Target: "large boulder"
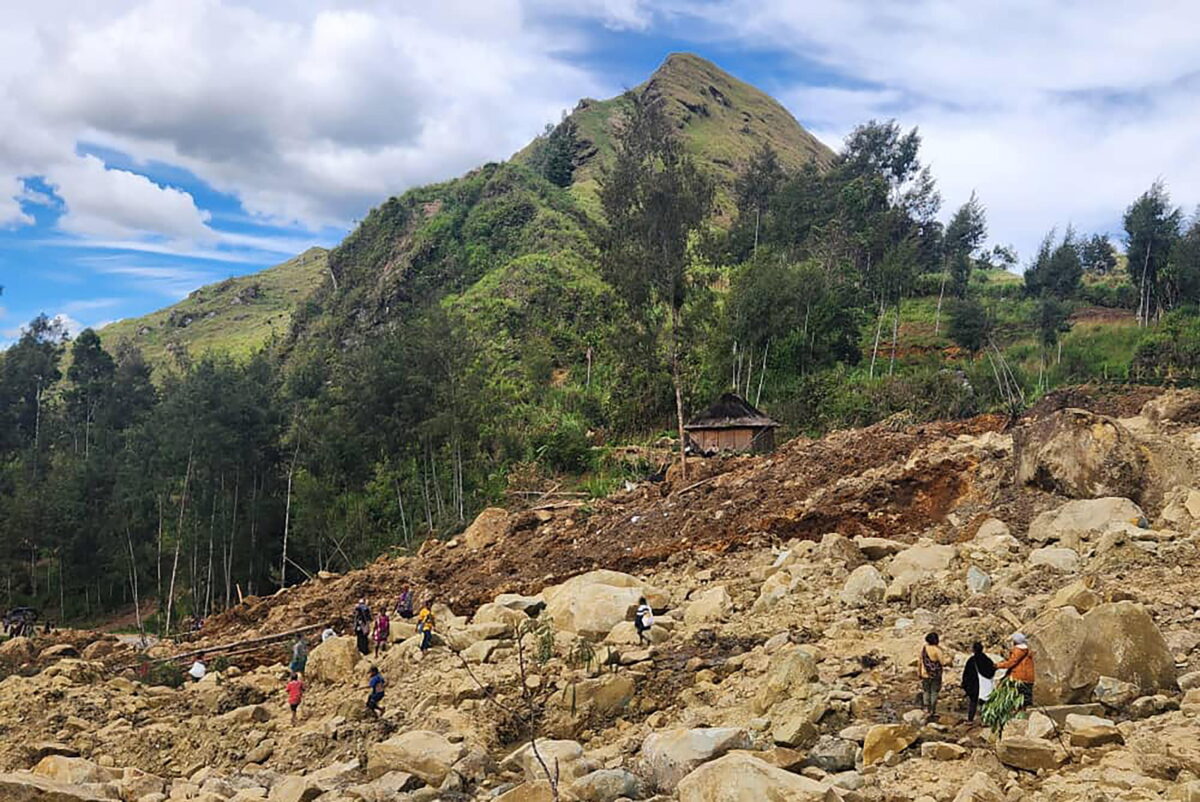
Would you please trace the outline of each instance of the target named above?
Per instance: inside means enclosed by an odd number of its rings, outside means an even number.
[[[355,639],[346,635],[330,639],[316,646],[310,653],[307,661],[305,675],[306,680],[336,684],[352,682],[357,678],[365,682],[365,678],[355,677],[355,669],[362,655],[357,651]]]
[[[1028,559],[1029,564],[1033,566],[1045,566],[1057,571],[1067,573],[1073,573],[1079,570],[1081,563],[1080,554],[1073,549],[1056,547],[1043,547],[1030,552]]]
[[[1013,434],[1017,484],[1034,486],[1072,498],[1082,499],[1115,496],[1139,498],[1147,460],[1131,433],[1114,419],[1075,408],[1067,408],[1018,429]]]
[[[960,789],[952,802],[1003,802],[1006,798],[1004,793],[1000,786],[986,772],[976,772]]]
[[[45,776],[23,772],[0,773],[0,798],[6,802],[111,802],[110,797],[88,788],[57,781]]]
[[[1193,533],[1200,529],[1200,489],[1192,487],[1181,487],[1173,490],[1167,496],[1165,505],[1158,519],[1158,524],[1160,528],[1189,533]]]
[[[913,744],[919,736],[919,730],[907,724],[881,724],[870,727],[864,741],[862,757],[864,766],[870,766],[886,757],[890,753],[899,753]]]
[[[33,661],[37,655],[37,650],[30,638],[19,636],[0,643],[0,664],[19,666]]]
[[[1147,522],[1142,509],[1128,498],[1116,497],[1105,497],[1092,499],[1080,499],[1067,502],[1056,509],[1044,512],[1035,517],[1030,524],[1028,534],[1030,539],[1040,544],[1055,543],[1066,548],[1081,550],[1085,544],[1097,541],[1104,534],[1145,528]]]
[[[690,598],[684,614],[684,622],[690,625],[696,625],[704,623],[723,620],[732,609],[732,600],[728,591],[723,585],[717,585],[695,594]]]
[[[571,783],[569,790],[572,797],[580,802],[614,802],[619,799],[641,799],[645,793],[642,781],[635,775],[625,769],[615,768],[597,770],[583,776]]]
[[[546,780],[547,775],[542,763],[552,772],[557,771],[561,782],[567,783],[576,778],[584,776],[595,769],[593,762],[585,757],[583,748],[577,741],[567,740],[536,739],[537,751],[535,752],[530,744],[524,744],[504,759],[501,764],[503,768],[511,770],[521,770],[527,781]]]
[[[815,767],[829,773],[835,773],[854,769],[858,748],[854,742],[838,737],[830,735],[823,735],[809,751],[804,765]]]
[[[68,784],[103,783],[113,779],[112,772],[87,759],[76,757],[68,757],[60,755],[47,755],[32,768],[32,773],[60,782]]]
[[[883,601],[887,588],[887,584],[882,575],[874,566],[868,564],[856,568],[847,579],[839,595],[841,602],[847,606],[855,608],[866,607]]]
[[[1135,684],[1146,694],[1176,689],[1176,671],[1173,657],[1161,633],[1146,610],[1132,601],[1100,604],[1082,615],[1073,606],[1051,609],[1036,620],[1028,632],[1035,665],[1035,701],[1042,705],[1081,703],[1089,701],[1101,677],[1109,677]]]
[[[826,789],[816,781],[771,765],[765,761],[746,753],[734,753],[702,765],[683,778],[678,784],[678,802],[815,802],[825,799]]]
[[[732,750],[745,749],[751,747],[751,739],[743,728],[720,728],[676,729],[653,732],[645,740],[642,747],[642,757],[652,783],[659,791],[671,791],[687,775],[703,763],[713,760]]]
[[[451,768],[467,751],[462,743],[452,743],[443,736],[431,731],[413,730],[370,745],[367,752],[367,772],[370,777],[376,778],[393,771],[405,772],[416,776],[430,786],[437,787],[444,781]]]
[[[906,598],[914,585],[949,569],[956,556],[956,548],[951,545],[940,545],[924,540],[899,553],[891,560],[887,570],[893,580],[886,590],[885,597],[889,602]]]
[[[786,698],[807,697],[808,687],[819,679],[816,660],[811,652],[803,647],[792,646],[777,652],[771,657],[766,674],[761,682],[753,703],[755,712],[761,714],[765,713],[778,702]]]
[[[603,640],[617,624],[631,618],[640,597],[646,597],[651,606],[657,608],[666,606],[668,600],[666,595],[631,575],[609,570],[596,570],[574,577],[559,585],[546,588],[542,594],[546,602],[546,613],[552,618],[556,628],[595,640]]]
[[[489,507],[480,512],[472,523],[461,535],[461,539],[469,549],[480,549],[492,546],[508,533],[510,522],[510,515],[506,509],[494,507]]]
[[[1035,772],[1039,770],[1053,770],[1062,765],[1067,759],[1065,751],[1056,743],[1046,740],[1021,736],[1001,739],[996,746],[996,756],[1004,764],[1010,767]]]

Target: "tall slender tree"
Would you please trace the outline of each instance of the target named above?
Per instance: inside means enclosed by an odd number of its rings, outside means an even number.
[[[682,475],[686,476],[682,375],[682,313],[691,288],[688,271],[690,240],[707,218],[712,208],[714,194],[712,182],[698,169],[676,137],[662,107],[662,100],[651,92],[626,93],[627,117],[614,143],[615,157],[610,168],[601,173],[600,198],[605,220],[596,233],[604,273],[621,294],[635,319],[656,340],[665,339],[675,401]]]
[[[1126,237],[1128,270],[1132,281],[1139,291],[1138,320],[1144,326],[1156,315],[1166,302],[1162,282],[1172,250],[1178,238],[1182,220],[1182,210],[1173,206],[1164,183],[1159,179],[1126,210],[1123,220]]]

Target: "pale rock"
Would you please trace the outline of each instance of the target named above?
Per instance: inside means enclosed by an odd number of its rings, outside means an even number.
[[[1114,419],[1079,409],[1070,408],[1058,411],[1036,422],[1019,427],[1013,434],[1016,484],[1031,485],[1077,499],[1091,499],[1105,497],[1131,497],[1139,494],[1144,476],[1146,458],[1132,433]]]
[[[349,636],[333,637],[311,649],[306,666],[305,677],[307,681],[335,684],[345,684],[361,679],[356,674],[356,667],[362,656],[357,650],[355,638]]]
[[[545,600],[541,595],[529,596],[510,593],[500,594],[494,599],[494,603],[501,606],[524,613],[528,616],[533,616],[540,612],[545,606]]]
[[[1078,714],[1068,714],[1065,719],[1065,728],[1070,732],[1090,727],[1103,726],[1115,726],[1112,720],[1097,716]]]
[[[681,780],[678,785],[678,802],[786,802],[820,802],[826,798],[826,789],[821,783],[776,767],[762,760],[745,753],[735,753],[701,765]]]
[[[658,790],[671,790],[690,772],[701,764],[718,758],[731,750],[748,749],[751,745],[751,739],[744,729],[728,727],[723,728],[674,729],[650,733],[643,743],[641,753],[651,781]]]
[[[633,698],[635,689],[634,679],[625,673],[608,673],[598,677],[568,684],[556,698],[562,706],[582,717],[592,713],[609,716],[617,713],[626,707]]]
[[[1053,510],[1041,513],[1030,522],[1029,539],[1042,544],[1055,543],[1063,547],[1082,550],[1086,544],[1098,542],[1103,536],[1142,530],[1147,522],[1144,514],[1140,507],[1128,498],[1117,497],[1072,500]]]
[[[862,554],[869,560],[878,561],[897,554],[905,549],[906,545],[897,541],[883,538],[859,536],[855,538],[854,542]]]
[[[761,584],[759,595],[753,605],[752,611],[757,613],[769,610],[785,598],[799,584],[799,579],[792,576],[789,572],[784,570],[771,575]]]
[[[1093,699],[1109,709],[1120,709],[1127,706],[1141,695],[1141,690],[1137,684],[1106,676],[1100,676],[1092,694]],[[1072,717],[1068,716],[1068,726]]]
[[[883,601],[887,588],[887,584],[878,570],[872,565],[862,565],[854,570],[849,576],[845,582],[839,596],[842,603],[850,607],[858,608],[870,606]]]
[[[307,777],[291,776],[273,784],[268,798],[269,802],[312,802],[323,794],[325,790],[320,784]]]
[[[613,768],[594,771],[575,780],[569,787],[569,794],[580,802],[615,802],[619,799],[641,799],[645,794],[642,780],[625,769]]]
[[[0,644],[0,663],[15,665],[20,665],[31,662],[36,659],[37,651],[31,639],[23,636],[19,636],[7,640]]]
[[[1144,693],[1160,690],[1174,690],[1177,684],[1174,658],[1153,619],[1143,607],[1132,602],[1124,601],[1099,605],[1082,616],[1071,606],[1050,610],[1039,617],[1027,631],[1035,663],[1035,700],[1039,704],[1061,704],[1088,701],[1101,677],[1110,677],[1135,684]]]
[[[1158,519],[1157,524],[1159,528],[1172,529],[1184,532],[1194,532],[1200,528],[1200,489],[1192,487],[1177,488],[1167,495],[1167,501]]]
[[[1099,595],[1092,590],[1091,586],[1093,582],[1089,576],[1070,583],[1056,591],[1047,604],[1047,608],[1074,607],[1079,613],[1085,613],[1103,602]]]
[[[805,761],[805,765],[813,766],[829,773],[834,773],[852,770],[855,765],[858,749],[856,743],[842,738],[823,734],[811,748]]]
[[[550,784],[546,779],[532,782],[525,782],[505,792],[494,798],[495,802],[554,802],[554,795]]]
[[[921,743],[920,753],[922,758],[940,761],[949,761],[960,760],[968,756],[968,750],[957,744],[941,741]]]
[[[880,724],[872,726],[868,731],[863,746],[862,760],[864,766],[871,766],[883,759],[890,753],[898,754],[915,742],[919,734],[917,729],[907,724]]]
[[[1091,748],[1113,744],[1119,745],[1124,743],[1124,739],[1119,729],[1115,726],[1110,725],[1096,725],[1084,727],[1071,731],[1069,741],[1072,746],[1086,748]]]
[[[557,768],[561,781],[568,782],[591,772],[596,768],[584,755],[583,747],[577,741],[565,740],[537,739],[537,750],[536,754],[530,744],[524,744],[509,755],[501,763],[501,767],[521,770],[527,781],[547,780],[547,775],[538,759],[538,754],[552,772]]]
[[[67,757],[60,755],[47,755],[32,768],[33,773],[65,784],[105,783],[113,779],[112,772],[87,759],[76,757]]]
[[[1028,771],[1056,769],[1066,761],[1067,756],[1060,746],[1047,740],[1025,737],[1006,738],[996,744],[996,756],[1004,764],[1011,767]]]
[[[24,772],[0,773],[0,798],[6,802],[112,802],[110,797],[87,787],[61,782],[46,776]]]
[[[774,742],[789,747],[799,748],[808,746],[818,738],[817,725],[829,709],[828,698],[823,694],[814,692],[814,686],[809,686],[795,696],[780,701],[771,708],[771,735]]]
[[[1180,689],[1186,692],[1196,688],[1200,688],[1200,671],[1193,671],[1178,677],[1178,684]]]
[[[628,574],[606,570],[596,570],[572,578],[561,584],[547,588],[542,592],[546,602],[546,612],[554,621],[556,628],[595,640],[604,639],[619,623],[630,621],[640,597],[646,597],[649,604],[656,609],[666,606],[668,602],[666,594]]]
[[[724,620],[732,610],[732,599],[727,589],[722,585],[717,585],[695,594],[690,598],[684,614],[684,623],[693,626],[710,622]]]
[[[766,674],[760,683],[753,705],[755,714],[764,714],[776,703],[790,696],[806,695],[808,686],[818,680],[817,661],[809,650],[802,647],[792,646],[775,653],[771,657]]]
[[[1028,559],[1029,564],[1033,566],[1047,566],[1057,571],[1071,573],[1078,571],[1081,561],[1079,554],[1074,549],[1058,547],[1043,547],[1030,552]]]
[[[976,566],[972,565],[967,569],[966,580],[966,584],[969,591],[973,594],[982,594],[988,592],[992,586],[992,579],[988,574]]]
[[[412,730],[400,734],[381,742],[371,744],[367,750],[367,774],[373,779],[393,771],[401,771],[415,775],[428,785],[436,787],[441,785],[454,764],[465,754],[466,748],[460,743],[452,743],[446,737],[435,732],[424,730]]]
[[[819,546],[819,553],[824,559],[843,564],[848,568],[853,568],[862,564],[865,557],[856,544],[840,533],[828,533],[823,536]]]
[[[1147,718],[1180,709],[1180,701],[1162,694],[1154,694],[1141,697],[1130,703],[1126,711],[1131,718],[1136,719]]]
[[[468,548],[473,550],[487,548],[495,544],[507,534],[510,522],[510,516],[507,510],[502,508],[490,507],[481,511],[463,533],[461,538]]]
[[[951,545],[938,545],[924,539],[919,543],[895,555],[888,567],[889,574],[894,578],[909,575],[914,575],[921,579],[949,569],[956,556],[956,548]]]
[[[1005,793],[995,781],[986,772],[976,772],[960,789],[952,802],[1005,802],[1006,798]]]
[[[989,518],[982,523],[978,529],[972,542],[974,547],[1001,558],[1007,557],[1020,549],[1020,542],[1011,535],[1009,528],[1003,521],[995,518]]]
[[[1021,734],[1027,737],[1038,739],[1049,739],[1055,736],[1056,730],[1056,724],[1052,719],[1039,711],[1035,711],[1029,714],[1023,733],[1019,732],[1015,727],[1010,726],[1014,731],[1010,734],[1014,736]],[[1005,736],[1009,737],[1009,728],[1005,728]]]
[[[514,637],[521,626],[528,622],[529,618],[524,612],[493,602],[479,606],[472,618],[472,624],[499,625],[504,629],[498,634],[508,637]]]

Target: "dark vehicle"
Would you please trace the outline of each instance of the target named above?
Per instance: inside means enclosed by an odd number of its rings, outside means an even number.
[[[38,617],[38,611],[31,607],[18,607],[10,610],[6,613],[3,619],[4,632],[10,637],[24,636],[28,637],[35,634]]]

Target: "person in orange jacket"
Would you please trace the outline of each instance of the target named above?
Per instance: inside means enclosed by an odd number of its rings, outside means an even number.
[[[1025,635],[1021,633],[1017,633],[1012,636],[1013,646],[1007,658],[994,666],[997,670],[1006,670],[1006,677],[1016,683],[1024,699],[1024,707],[1030,707],[1033,703],[1033,691],[1035,676],[1034,660]]]

